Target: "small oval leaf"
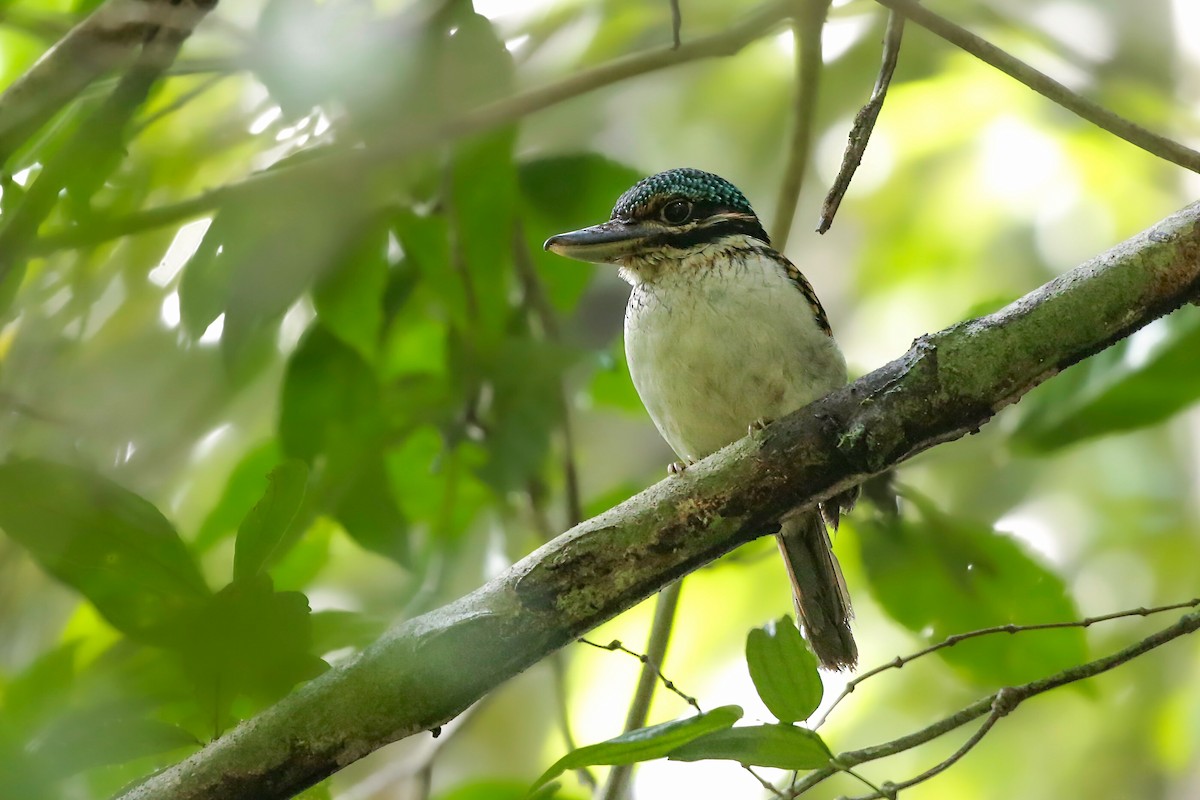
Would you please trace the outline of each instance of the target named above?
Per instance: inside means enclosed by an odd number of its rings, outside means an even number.
[[[568,770],[595,765],[620,765],[662,758],[691,740],[731,726],[744,714],[740,707],[733,705],[717,708],[703,714],[632,731],[601,743],[578,748],[557,761],[534,783],[532,789],[536,789]]]
[[[820,704],[823,694],[823,684],[819,675],[816,659],[788,615],[750,631],[746,641],[746,658],[751,678],[760,697],[771,712],[780,722],[790,723],[807,719]]]
[[[769,767],[790,770],[808,770],[826,766],[833,756],[819,735],[810,729],[776,723],[719,730],[694,739],[669,753],[667,758],[678,761],[694,761],[716,759],[737,761],[743,765]]]

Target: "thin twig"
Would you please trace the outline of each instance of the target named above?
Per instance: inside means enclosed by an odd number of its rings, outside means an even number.
[[[169,115],[179,110],[229,77],[229,73],[216,73],[208,76],[191,88],[181,94],[164,107],[148,115],[136,124],[131,134],[131,138],[135,138],[148,128]]]
[[[672,14],[672,29],[673,49],[678,50],[681,45],[681,30],[682,18],[680,4],[679,0],[670,0],[670,6]]]
[[[1001,633],[1014,634],[1031,631],[1070,628],[1087,628],[1097,623],[1138,616],[1144,617],[1169,611],[1200,607],[1200,597],[1187,601],[1150,608],[1142,607],[1071,621],[1022,625],[1009,624],[980,629],[948,636],[943,640],[906,656],[898,656],[894,659],[859,675],[847,683],[842,692],[815,722],[810,727],[815,730],[821,727],[836,707],[864,681],[887,670],[901,668],[914,660],[973,638]]]
[[[1104,673],[1169,642],[1200,629],[1200,610],[1185,615],[1173,624],[1109,656],[1069,668],[1050,676],[1015,687],[1006,687],[921,730],[875,746],[843,753],[835,757],[828,766],[813,771],[798,782],[788,796],[795,798],[846,768],[883,758],[912,749],[989,713],[998,714],[997,718],[1010,712],[1026,700],[1054,689]],[[887,796],[877,794],[870,797]]]
[[[784,177],[777,200],[776,222],[773,240],[776,249],[784,252],[789,237],[811,151],[813,125],[823,65],[822,46],[822,32],[830,0],[798,0],[799,8],[792,22],[796,69],[793,114],[793,130]]]
[[[1200,153],[1177,142],[1148,130],[1081,96],[1060,83],[976,35],[919,5],[915,0],[875,0],[880,4],[902,13],[914,22],[1008,75],[1031,89],[1101,128],[1150,153],[1194,172],[1200,173]]]
[[[626,716],[624,731],[628,732],[645,727],[656,686],[660,680],[667,684],[660,667],[665,658],[674,622],[682,580],[669,585],[658,594],[651,630],[637,685]],[[627,788],[634,768],[633,764],[616,765],[610,770],[596,800],[621,800],[627,795]],[[693,698],[690,704],[699,708]],[[627,652],[624,647],[614,648]]]
[[[816,231],[823,234],[828,231],[854,175],[861,162],[883,104],[898,61],[904,25],[904,16],[892,10],[888,17],[883,43],[882,63],[870,99],[857,113],[848,138],[848,142],[838,174],[823,203],[821,214]]]
[[[666,677],[657,664],[645,655],[632,650],[626,647],[618,640],[614,640],[607,644],[600,644],[585,638],[579,638],[579,643],[588,645],[595,648],[611,652],[620,652],[635,658],[644,665],[650,666],[655,669],[658,678],[662,684],[663,688],[675,694],[699,713],[703,713],[697,699],[683,692],[678,687],[674,682]]]
[[[287,168],[256,173],[242,180],[176,203],[113,219],[97,221],[84,227],[50,233],[33,242],[29,253],[42,256],[58,250],[95,244],[200,216],[230,198],[256,190],[261,185],[297,179],[310,171],[323,171],[335,174],[347,169],[402,159],[416,152],[455,139],[508,124],[536,112],[603,87],[680,64],[708,58],[731,56],[771,30],[789,14],[794,0],[771,0],[725,31],[683,44],[677,49],[659,48],[619,58],[540,88],[522,92],[459,115],[439,125],[414,127],[401,130],[383,146],[361,150],[345,150]]]
[[[765,790],[774,796],[783,799],[785,796],[781,790],[763,777],[751,766],[746,764],[742,764],[743,769],[755,778]]]

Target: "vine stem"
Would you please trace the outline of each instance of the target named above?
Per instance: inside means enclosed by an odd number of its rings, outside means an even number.
[[[657,596],[653,621],[645,652],[646,659],[642,665],[637,685],[626,716],[624,732],[635,730],[645,726],[672,632],[682,584],[680,579],[664,588]],[[629,784],[633,769],[633,764],[615,766],[611,769],[598,795],[596,800],[621,800],[628,796]]]

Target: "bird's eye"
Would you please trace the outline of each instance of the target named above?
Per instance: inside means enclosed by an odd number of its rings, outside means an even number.
[[[661,211],[661,216],[664,221],[671,224],[681,224],[687,221],[691,216],[693,209],[692,204],[685,200],[677,199],[671,201],[664,205]]]

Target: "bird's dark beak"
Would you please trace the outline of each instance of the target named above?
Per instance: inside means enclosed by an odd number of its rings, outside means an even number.
[[[624,258],[643,250],[648,240],[661,231],[645,223],[614,220],[602,224],[552,236],[544,244],[544,249],[572,259],[595,263],[619,263]]]

